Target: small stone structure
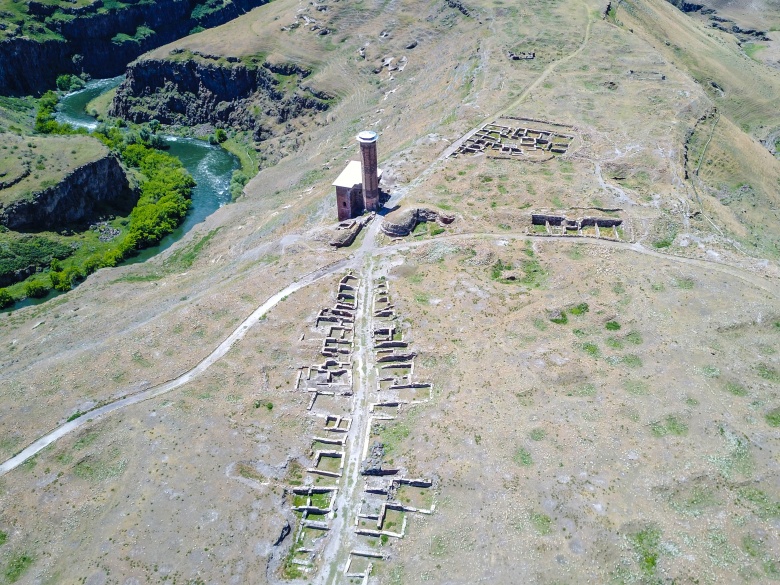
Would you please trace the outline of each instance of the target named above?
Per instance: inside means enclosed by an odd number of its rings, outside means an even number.
[[[409,235],[419,223],[428,222],[435,222],[441,225],[450,225],[456,217],[426,208],[412,208],[394,212],[386,217],[382,222],[381,229],[385,234],[391,237],[403,237]]]
[[[353,220],[343,221],[340,223],[334,236],[328,244],[337,248],[350,246],[358,236],[363,227],[369,223],[376,215],[372,212],[371,214],[363,216]]]
[[[564,133],[549,129],[543,129],[517,124],[515,120],[522,122],[532,122],[551,127],[572,128],[564,125],[526,118],[517,118],[506,116],[503,123],[488,123],[484,125],[459,147],[452,156],[483,153],[493,158],[522,159],[540,162],[566,153],[574,137],[572,134]]]
[[[361,161],[350,161],[332,185],[336,187],[336,197],[339,221],[346,221],[362,215],[364,211],[377,211],[379,206],[379,184],[382,174],[382,170],[377,168],[377,153],[376,144],[378,136],[374,131],[361,131],[357,138],[360,145]]]
[[[531,60],[535,58],[535,52],[524,52],[516,53],[512,51],[508,51],[507,55],[509,59],[514,60]]]

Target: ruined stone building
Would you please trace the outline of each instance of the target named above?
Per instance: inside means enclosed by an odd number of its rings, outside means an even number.
[[[333,183],[336,188],[336,196],[339,222],[362,215],[366,211],[377,211],[379,204],[379,181],[381,180],[382,170],[377,168],[377,151],[376,144],[378,136],[376,132],[370,131],[363,131],[358,134],[357,139],[360,145],[361,161],[350,161],[338,177]]]

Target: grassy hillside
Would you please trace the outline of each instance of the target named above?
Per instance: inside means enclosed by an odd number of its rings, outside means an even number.
[[[0,181],[6,183],[21,179],[10,187],[0,188],[0,203],[7,205],[16,200],[28,197],[35,192],[56,184],[74,169],[87,163],[106,156],[109,151],[107,147],[94,138],[86,136],[22,136],[3,132],[0,136]]]

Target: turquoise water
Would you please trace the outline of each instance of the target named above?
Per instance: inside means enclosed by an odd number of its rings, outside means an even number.
[[[197,183],[192,193],[192,204],[185,220],[177,230],[162,240],[159,245],[144,250],[137,256],[127,261],[127,263],[141,262],[168,248],[191,229],[219,208],[231,201],[229,186],[232,172],[239,167],[238,159],[223,148],[199,140],[162,135],[169,148],[167,152],[178,157]],[[120,84],[124,76],[114,78],[89,81],[84,89],[66,95],[60,101],[56,117],[58,121],[93,130],[97,125],[96,119],[87,114],[85,110],[87,103],[96,97]]]
[[[137,256],[127,260],[124,264],[143,262],[168,248],[196,225],[222,206],[231,201],[229,186],[232,172],[239,167],[238,159],[223,148],[199,140],[162,135],[169,149],[166,151],[180,159],[197,184],[192,193],[192,202],[189,213],[182,224],[172,233],[167,236],[156,246],[142,250]],[[66,95],[60,100],[56,117],[57,121],[92,130],[98,125],[96,119],[86,113],[85,108],[88,102],[105,92],[117,86],[124,79],[120,77],[90,81],[84,89]],[[26,299],[15,304],[13,309],[42,303],[62,293],[52,291],[47,297],[40,299]]]

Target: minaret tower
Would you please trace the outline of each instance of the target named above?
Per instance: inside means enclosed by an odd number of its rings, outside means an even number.
[[[357,139],[360,144],[362,167],[362,188],[364,203],[364,209],[367,211],[377,211],[379,207],[379,197],[377,159],[377,149],[376,144],[378,136],[376,132],[372,131],[363,131],[358,134]]]

